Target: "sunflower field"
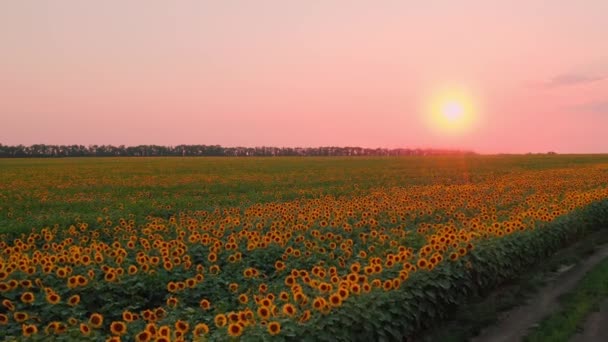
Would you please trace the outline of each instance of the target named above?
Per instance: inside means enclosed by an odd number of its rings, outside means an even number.
[[[358,158],[93,158],[0,160],[0,340],[110,341],[302,341],[403,340],[443,319],[449,310],[476,293],[491,289],[589,232],[608,227],[608,156],[454,156],[450,157]]]

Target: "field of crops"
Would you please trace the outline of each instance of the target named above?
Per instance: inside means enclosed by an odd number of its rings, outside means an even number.
[[[608,156],[467,156],[455,157],[359,158],[124,158],[22,159],[0,160],[0,339],[23,338],[34,340],[131,340],[141,341],[198,340],[400,340],[444,317],[449,307],[462,302],[469,294],[495,285],[542,259],[567,242],[608,223]]]

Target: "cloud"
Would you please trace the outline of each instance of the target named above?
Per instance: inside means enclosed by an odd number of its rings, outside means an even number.
[[[547,87],[554,87],[571,86],[583,84],[591,83],[599,81],[606,79],[606,76],[590,75],[579,74],[573,73],[565,74],[558,75],[553,78],[544,84]]]
[[[604,100],[602,101],[596,101],[584,103],[573,107],[571,108],[577,111],[590,113],[607,114],[608,114],[608,100]]]

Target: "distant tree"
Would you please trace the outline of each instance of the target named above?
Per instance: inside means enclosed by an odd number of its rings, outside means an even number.
[[[148,145],[129,146],[121,145],[117,146],[109,145],[56,145],[36,144],[29,146],[20,145],[12,146],[0,144],[0,158],[14,158],[31,157],[38,158],[61,157],[83,157],[87,156],[104,157],[129,156],[134,157],[165,156],[240,156],[244,157],[251,156],[392,156],[447,155],[457,155],[474,154],[474,152],[468,151],[428,149],[394,149],[378,148],[374,149],[357,147],[338,147],[334,146],[312,147],[270,147],[266,146],[256,147],[223,147],[219,145],[184,145],[170,146]],[[556,154],[554,151],[547,154]]]

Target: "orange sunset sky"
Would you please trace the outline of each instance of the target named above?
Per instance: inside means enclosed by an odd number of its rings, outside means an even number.
[[[469,149],[482,153],[516,153],[556,151],[562,153],[608,152],[608,0],[565,1],[481,1],[331,1],[66,1],[4,0],[0,4],[0,144],[36,144],[218,144],[226,146],[334,146],[452,148]]]

